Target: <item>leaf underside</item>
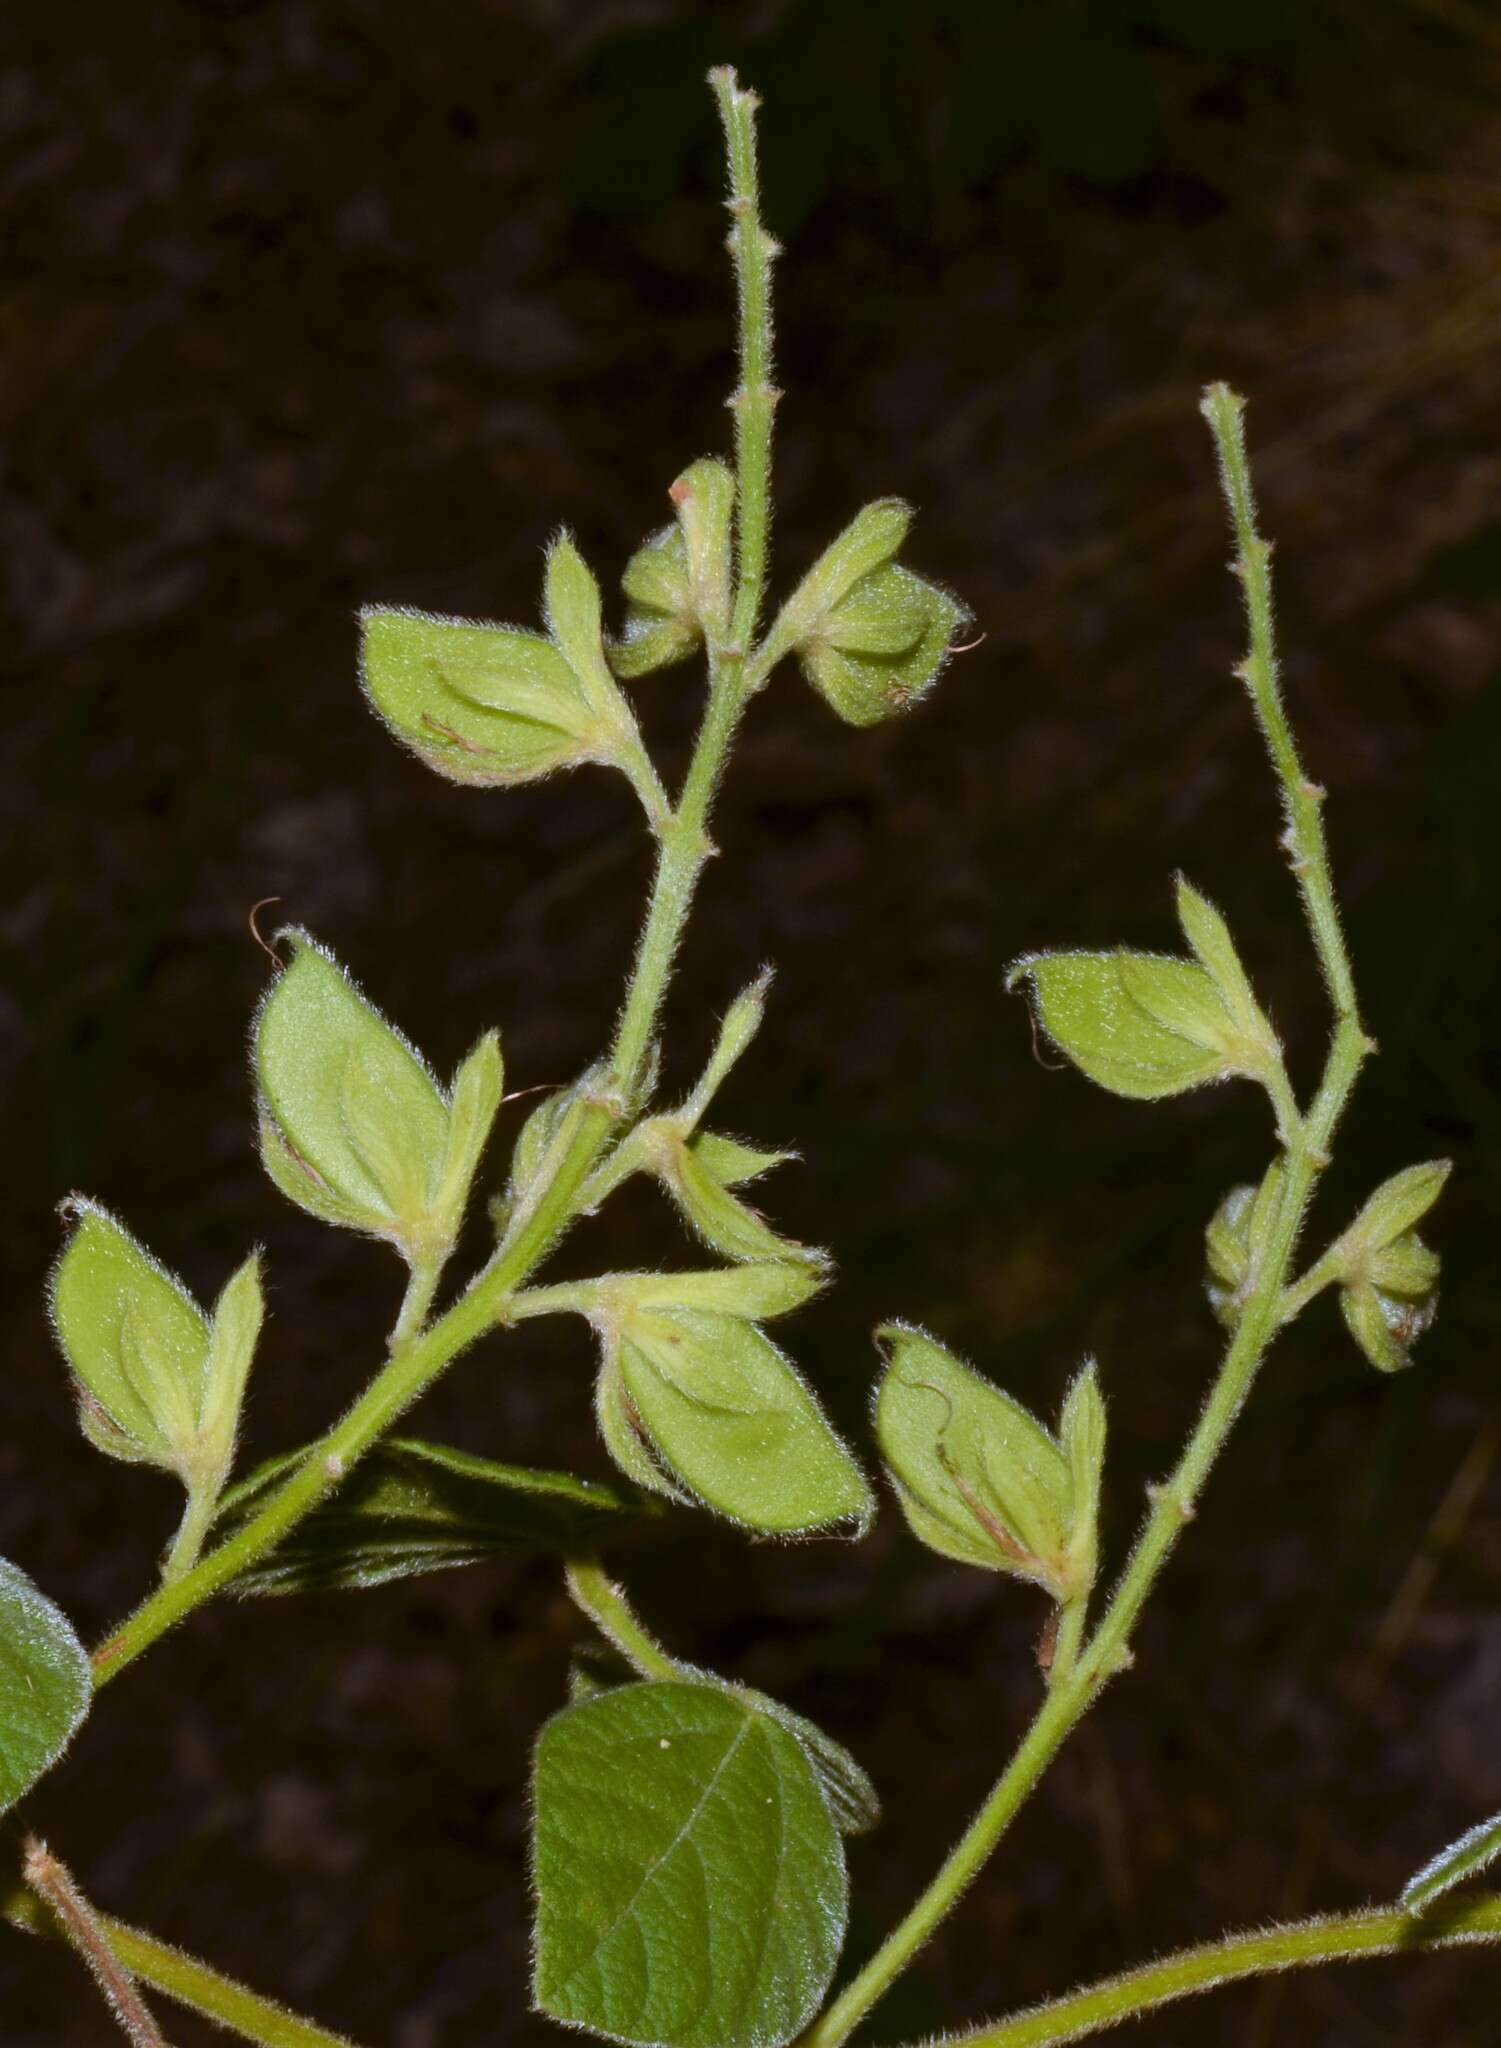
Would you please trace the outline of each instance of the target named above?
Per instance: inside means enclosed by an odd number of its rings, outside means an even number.
[[[358,1465],[338,1493],[304,1519],[282,1544],[258,1560],[235,1583],[236,1593],[266,1595],[368,1587],[472,1563],[515,1550],[567,1555],[583,1553],[645,1512],[644,1504],[621,1492],[560,1473],[501,1464],[419,1440],[395,1438],[380,1444]],[[283,1478],[308,1455],[305,1449],[270,1461],[226,1496],[218,1533],[231,1535],[251,1517]]]

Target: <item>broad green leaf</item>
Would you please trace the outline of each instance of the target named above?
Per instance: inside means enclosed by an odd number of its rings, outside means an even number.
[[[859,1468],[829,1426],[812,1395],[785,1357],[753,1322],[697,1308],[624,1312],[613,1332],[621,1383],[657,1455],[677,1479],[706,1505],[734,1520],[769,1533],[796,1533],[825,1528],[850,1518],[864,1525],[874,1510],[869,1489]]]
[[[1460,1883],[1484,1870],[1501,1858],[1501,1813],[1473,1828],[1438,1854],[1411,1879],[1401,1894],[1400,1903],[1410,1911],[1419,1912]]]
[[[75,1196],[68,1206],[76,1224],[50,1279],[51,1309],[57,1336],[78,1384],[83,1424],[97,1447],[128,1460],[145,1460],[173,1467],[197,1430],[208,1370],[210,1335],[208,1320],[184,1288],[105,1209]]]
[[[802,1745],[776,1718],[712,1685],[672,1681],[624,1685],[571,1705],[546,1725],[538,1742],[534,1774],[532,1870],[537,1904],[533,1990],[539,2010],[610,2039],[655,2048],[775,2048],[794,2039],[817,2012],[836,1965],[847,1918],[847,1885],[840,1837]]]
[[[857,727],[869,727],[912,707],[927,694],[948,661],[955,633],[968,615],[949,593],[894,564],[851,594],[801,647],[800,656],[806,678],[843,720]],[[883,636],[900,639],[915,618],[918,631],[907,643],[887,653],[869,645]]]
[[[877,1392],[875,1418],[878,1441],[913,1533],[931,1548],[960,1561],[1034,1580],[1055,1593],[1067,1590],[1066,1551],[1074,1504],[1070,1464],[1056,1440],[1028,1411],[920,1330],[894,1323],[876,1332],[889,1362]]]
[[[367,1587],[468,1564],[517,1550],[566,1555],[585,1552],[644,1513],[644,1503],[562,1473],[501,1464],[420,1440],[395,1438],[383,1441],[361,1460],[338,1491],[302,1521],[279,1545],[234,1582],[236,1592],[261,1595]],[[305,1450],[271,1460],[224,1496],[215,1533],[226,1537],[249,1521],[280,1483],[308,1455]]]
[[[509,627],[461,621],[405,609],[367,608],[362,614],[362,677],[371,705],[395,736],[431,768],[457,782],[482,786],[504,786],[528,781],[594,756],[595,721],[569,665],[553,644],[541,635]]]
[[[1029,978],[1037,1018],[1059,1049],[1090,1078],[1113,1093],[1140,1099],[1158,1099],[1213,1081],[1231,1071],[1224,1053],[1202,1043],[1208,1026],[1216,1015],[1226,1022],[1213,982],[1201,965],[1166,957],[1140,954],[1075,952],[1037,955],[1017,963],[1008,976],[1007,987]]]
[[[341,1219],[410,1250],[432,1227],[429,1212],[439,1193],[449,1146],[449,1104],[434,1077],[414,1049],[361,994],[337,962],[302,930],[281,934],[293,947],[293,960],[271,984],[256,1021],[253,1058],[262,1101],[263,1154],[279,1185],[303,1206],[330,1221],[330,1199]]]
[[[58,1761],[87,1714],[92,1694],[90,1663],[66,1617],[16,1566],[0,1558],[0,1814],[12,1808]]]
[[[804,1750],[839,1832],[853,1836],[871,1831],[878,1825],[882,1814],[879,1796],[871,1779],[846,1748],[832,1738],[815,1723],[765,1695],[750,1694],[757,1704],[792,1733]]]

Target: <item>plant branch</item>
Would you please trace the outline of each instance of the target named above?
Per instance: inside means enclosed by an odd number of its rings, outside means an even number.
[[[1317,1919],[1195,1947],[1081,1989],[1003,2021],[950,2039],[949,2048],[1054,2048],[1092,2036],[1162,2006],[1251,1977],[1338,1961],[1427,1952],[1461,1946],[1501,1943],[1501,1894],[1488,1894],[1419,1915],[1388,1908]]]
[[[424,1328],[417,1327],[428,1305],[414,1274],[387,1364],[324,1439],[240,1531],[147,1599],[93,1655],[95,1689],[107,1683],[171,1627],[241,1574],[335,1489],[350,1469],[463,1350],[506,1318],[507,1304],[574,1219],[581,1187],[640,1083],[700,871],[712,850],[706,829],[709,811],[748,692],[743,648],[711,651],[708,701],[678,805],[660,829],[658,863],[642,935],[611,1053],[608,1089],[577,1103],[556,1144],[553,1166],[488,1263],[446,1312]],[[723,72],[715,75],[729,142],[743,385],[764,384],[770,368],[769,244],[759,223],[754,148],[755,99]],[[772,399],[768,389],[737,409],[739,577],[734,616],[736,632],[754,632],[764,582]]]
[[[77,1886],[70,1872],[36,1837],[30,1837],[24,1845],[22,1872],[25,1883],[44,1905],[53,1922],[90,1971],[120,2027],[135,2048],[165,2048],[163,2037],[140,1995],[131,1972],[113,1944],[106,1927]]]
[[[118,1920],[96,1914],[96,1922],[117,1959],[136,1979],[245,2039],[269,2048],[355,2048],[349,2040],[303,2019],[173,1947]],[[58,1930],[53,1914],[19,1888],[0,1901],[0,1916],[22,1931],[40,1933]]]
[[[1270,566],[1271,544],[1256,531],[1255,506],[1244,428],[1244,400],[1222,383],[1207,388],[1201,408],[1216,441],[1223,490],[1236,547],[1233,566],[1242,583],[1250,636],[1249,652],[1237,672],[1245,683],[1282,789],[1287,820],[1285,844],[1303,900],[1318,956],[1338,1015],[1354,1020],[1358,1014],[1354,981],[1335,902],[1322,817],[1323,790],[1305,775],[1282,700],[1275,647]]]
[[[1312,1192],[1328,1159],[1333,1133],[1371,1045],[1359,1023],[1355,993],[1337,918],[1318,808],[1319,794],[1305,783],[1277,688],[1266,544],[1256,537],[1239,402],[1223,387],[1213,387],[1204,408],[1219,441],[1227,497],[1245,574],[1253,649],[1244,671],[1276,771],[1283,785],[1296,852],[1294,865],[1315,945],[1334,1000],[1336,1021],[1319,1089],[1306,1117],[1295,1114],[1282,1134],[1287,1167],[1263,1259],[1201,1416],[1169,1480],[1153,1490],[1150,1512],[1107,1609],[1076,1663],[1055,1680],[1010,1763],[931,1883],[859,1973],[803,2037],[803,2048],[838,2048],[899,1975],[975,1879],[1057,1752],[1112,1678],[1131,1666],[1131,1638],[1139,1616],[1186,1525],[1283,1320],[1283,1297]]]

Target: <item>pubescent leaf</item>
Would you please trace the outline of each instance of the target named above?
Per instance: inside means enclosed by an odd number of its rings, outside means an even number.
[[[501,1464],[420,1440],[394,1438],[381,1442],[358,1464],[338,1492],[298,1524],[286,1539],[234,1582],[236,1593],[260,1595],[371,1587],[520,1550],[568,1555],[586,1552],[648,1510],[645,1503],[567,1474]],[[216,1534],[228,1537],[248,1520],[307,1450],[303,1450],[268,1461],[223,1498]]]
[[[537,1745],[534,1776],[532,1872],[537,1905],[533,1995],[540,2010],[613,2040],[655,2048],[778,2048],[798,2035],[818,2009],[836,1964],[847,1918],[847,1882],[840,1838],[803,1746],[777,1719],[714,1685],[669,1681],[629,1684],[583,1699],[548,1722]]]
[[[12,1808],[59,1759],[87,1713],[93,1690],[89,1660],[66,1618],[15,1565],[0,1558],[0,1814]]]

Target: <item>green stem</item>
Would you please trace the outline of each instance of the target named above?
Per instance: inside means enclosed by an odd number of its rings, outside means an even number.
[[[680,1667],[657,1643],[631,1609],[621,1588],[609,1579],[596,1560],[573,1560],[565,1567],[565,1583],[572,1600],[642,1677],[650,1679],[674,1679],[681,1675]]]
[[[169,1945],[122,1922],[100,1915],[97,1923],[118,1961],[135,1979],[263,2048],[354,2048],[348,2040],[303,2019]],[[0,1916],[19,1928],[39,1933],[48,1931],[49,1919],[26,1893],[18,1891],[0,1901]]]
[[[1334,898],[1321,808],[1325,793],[1305,775],[1282,700],[1274,635],[1270,567],[1271,545],[1256,532],[1255,507],[1244,428],[1244,400],[1221,383],[1208,387],[1201,408],[1216,440],[1224,494],[1237,550],[1234,567],[1242,582],[1250,634],[1249,653],[1238,671],[1247,688],[1283,790],[1288,829],[1285,841],[1335,1009],[1340,1016],[1355,1018],[1357,1009],[1353,977]]]
[[[720,67],[710,72],[710,83],[718,99],[729,159],[731,195],[727,204],[733,220],[730,241],[737,276],[740,383],[730,402],[735,414],[737,474],[737,553],[739,582],[731,618],[730,651],[746,656],[755,633],[765,587],[770,520],[770,484],[773,417],[780,394],[772,384],[772,333],[770,267],[778,248],[760,221],[755,116],[760,103],[756,93],[740,87],[733,67]]]
[[[839,2048],[973,1882],[1052,1759],[1110,1679],[1131,1664],[1130,1639],[1143,1607],[1186,1524],[1283,1319],[1282,1300],[1312,1191],[1328,1157],[1331,1138],[1371,1043],[1359,1024],[1355,992],[1336,912],[1316,791],[1306,783],[1281,703],[1273,639],[1267,545],[1256,535],[1239,400],[1220,385],[1207,393],[1204,410],[1216,436],[1246,592],[1252,651],[1243,670],[1284,796],[1305,912],[1334,1003],[1336,1022],[1320,1086],[1306,1118],[1285,1115],[1286,1173],[1263,1260],[1197,1426],[1168,1482],[1154,1490],[1153,1505],[1107,1610],[1076,1664],[1064,1663],[1015,1756],[929,1886],[856,1977],[803,2037],[804,2048]]]
[[[208,1482],[196,1480],[190,1485],[183,1515],[170,1549],[162,1566],[163,1579],[170,1582],[183,1576],[196,1562],[210,1528],[223,1484],[222,1472]]]
[[[1501,1895],[1491,1894],[1421,1915],[1388,1908],[1322,1918],[1202,1945],[1089,1986],[990,2026],[950,2038],[950,2048],[1053,2048],[1102,2032],[1156,2008],[1251,1977],[1332,1962],[1501,1942]]]
[[[389,1348],[393,1352],[411,1341],[422,1329],[426,1321],[443,1271],[444,1258],[420,1260],[412,1266],[397,1318],[390,1335]]]
[[[744,657],[731,648],[712,658],[707,706],[676,812],[663,826],[650,905],[610,1058],[609,1099],[580,1100],[553,1145],[554,1156],[526,1212],[515,1220],[495,1255],[448,1311],[423,1329],[417,1327],[428,1306],[414,1272],[389,1361],[351,1408],[250,1521],[176,1580],[160,1588],[93,1654],[95,1688],[101,1688],[175,1624],[237,1577],[335,1489],[351,1467],[464,1349],[506,1318],[507,1303],[574,1219],[578,1192],[640,1080],[699,874],[711,850],[706,830],[709,811],[747,693]],[[716,76],[729,139],[743,383],[770,372],[769,256],[758,218],[754,141],[754,97]],[[770,456],[770,399],[736,407],[741,568],[735,607],[736,631],[754,632],[763,588]]]

